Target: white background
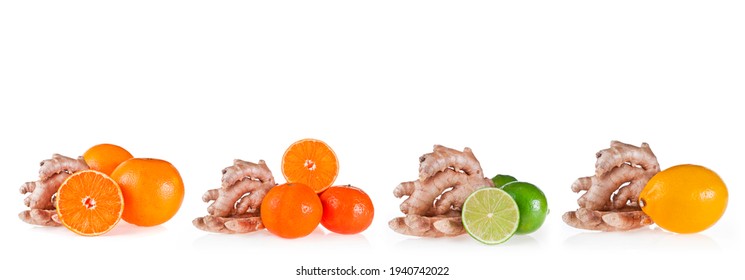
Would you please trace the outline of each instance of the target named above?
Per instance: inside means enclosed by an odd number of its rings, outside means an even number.
[[[0,213],[3,274],[40,279],[44,277],[100,277],[120,279],[184,276],[208,279],[306,278],[293,275],[300,266],[387,268],[391,266],[450,266],[451,276],[445,279],[567,276],[571,279],[614,279],[654,276],[741,278],[742,274],[743,164],[743,102],[737,100],[745,91],[745,10],[741,1],[508,1],[259,1],[123,1],[112,5],[103,1],[5,1],[0,4],[0,111],[2,142]],[[375,221],[362,235],[342,236],[319,229],[307,238],[285,241],[266,232],[243,235],[211,234],[194,229],[190,220],[207,212],[200,198],[205,190],[219,186],[221,171],[235,158],[253,161],[265,159],[281,183],[280,162],[284,149],[296,140],[308,137],[323,139],[334,148],[342,165],[337,183],[358,185],[370,194],[376,206]],[[15,215],[24,209],[18,186],[37,177],[38,162],[56,152],[76,157],[92,145],[105,142],[121,145],[137,156],[167,159],[179,169],[186,184],[186,196],[180,212],[169,222],[153,228],[139,228],[122,222],[110,234],[92,238],[77,236],[63,228],[41,228],[22,223]],[[594,153],[614,139],[635,143],[649,142],[664,168],[683,163],[702,164],[716,171],[730,187],[730,204],[719,224],[699,234],[676,235],[654,228],[625,233],[596,233],[571,229],[560,220],[561,213],[575,208],[577,195],[568,189],[574,179],[594,173]],[[388,229],[387,221],[400,214],[392,190],[399,182],[417,179],[418,158],[435,144],[473,149],[487,174],[507,173],[540,186],[548,196],[551,213],[541,230],[497,246],[484,246],[466,236],[449,239],[419,239],[397,234]]]

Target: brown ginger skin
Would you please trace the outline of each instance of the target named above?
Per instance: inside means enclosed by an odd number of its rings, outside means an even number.
[[[18,217],[23,221],[30,224],[45,226],[59,226],[61,225],[56,216],[56,208],[52,200],[62,183],[72,174],[78,171],[90,169],[82,158],[75,159],[57,154],[53,154],[52,158],[44,160],[40,163],[39,176],[39,180],[25,183],[21,186],[20,190],[21,194],[30,194],[24,198],[24,204],[31,209],[20,212]]]
[[[635,229],[650,225],[654,222],[645,214],[641,210],[638,204],[638,197],[648,180],[660,171],[656,157],[646,142],[639,147],[612,140],[610,148],[597,152],[596,171],[594,176],[578,178],[571,187],[574,192],[586,191],[577,201],[580,209],[565,213],[561,218],[569,225],[581,229],[605,231],[623,231]]]
[[[484,177],[480,164],[469,147],[461,151],[455,150],[436,144],[432,153],[426,154],[420,157],[419,180],[401,183],[394,190],[394,195],[398,198],[409,196],[399,207],[405,216],[392,219],[389,223],[389,227],[395,231],[402,234],[425,237],[436,237],[455,236],[466,233],[461,221],[461,208],[467,197],[476,190],[480,188],[493,186],[493,182],[489,179]]]
[[[233,165],[223,169],[222,188],[208,190],[202,197],[204,202],[214,201],[207,209],[209,215],[193,219],[193,223],[197,228],[207,231],[221,233],[246,233],[264,229],[259,212],[262,199],[270,189],[276,185],[271,172],[262,159],[258,163],[254,163],[236,159]]]

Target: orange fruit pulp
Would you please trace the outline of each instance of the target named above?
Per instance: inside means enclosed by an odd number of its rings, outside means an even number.
[[[724,213],[728,202],[728,191],[722,179],[714,172],[702,166],[686,164],[671,167],[658,173],[651,178],[640,194],[639,202],[643,210],[657,225],[666,230],[678,233],[693,233],[703,231],[716,223]]]
[[[288,182],[297,183],[301,183],[310,187],[318,194],[333,184],[338,174],[339,166],[337,158],[334,152],[327,144],[322,141],[314,139],[303,139],[292,144],[285,152],[283,156],[281,165],[283,175]]]
[[[365,192],[358,188],[349,185],[345,186],[334,186],[330,187],[320,194],[320,199],[323,206],[323,215],[320,223],[327,229],[333,232],[343,234],[355,234],[363,231],[369,227],[372,222],[374,215],[374,208],[371,199]]]
[[[122,216],[124,202],[122,193],[117,183],[104,173],[92,170],[84,170],[75,173],[68,177],[60,186],[56,198],[58,218],[65,227],[78,234],[86,236],[95,236],[103,234],[109,231],[118,223]]]
[[[170,163],[164,160],[147,158],[133,158],[122,163],[115,169],[111,176],[121,187],[125,205],[122,217],[127,222],[140,226],[154,226],[164,223],[170,219],[178,212],[184,197],[184,185],[178,170]]]
[[[91,169],[102,172],[110,176],[113,171],[118,165],[127,160],[134,157],[125,149],[119,146],[111,144],[99,144],[88,149],[83,155],[84,160],[89,167]]]
[[[316,193],[308,186],[300,183],[287,183],[272,188],[263,199],[260,210],[262,222],[268,231],[278,236],[285,238],[296,238],[306,236],[313,232],[318,225],[322,216],[323,208],[320,200]]]

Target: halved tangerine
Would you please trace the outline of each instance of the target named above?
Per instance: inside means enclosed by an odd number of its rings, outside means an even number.
[[[338,174],[339,166],[337,158],[334,152],[327,144],[320,140],[314,139],[303,139],[292,144],[285,152],[282,159],[282,172],[286,180],[291,183],[301,183],[310,187],[317,193],[322,192],[333,184]]]
[[[118,223],[122,216],[124,203],[122,193],[117,183],[104,173],[93,170],[83,170],[73,174],[64,181],[60,187],[56,197],[58,218],[65,227],[78,234],[86,236],[95,236],[103,234],[109,231]]]

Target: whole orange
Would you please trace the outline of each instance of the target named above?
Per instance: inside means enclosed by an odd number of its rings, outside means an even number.
[[[83,155],[84,160],[90,169],[98,171],[110,176],[116,167],[123,162],[134,157],[127,151],[127,150],[119,146],[111,144],[99,144],[88,149]]]
[[[122,218],[129,223],[141,226],[153,226],[161,224],[172,218],[180,208],[184,197],[184,185],[178,170],[170,163],[164,160],[147,158],[133,158],[122,163],[115,169],[111,176],[121,187],[124,200],[124,207]]]
[[[319,198],[313,189],[306,185],[299,183],[287,183],[272,188],[263,199],[260,210],[262,222],[267,230],[278,236],[285,238],[296,238],[309,235],[318,225],[321,219],[323,208]]]
[[[320,199],[323,206],[323,215],[320,223],[327,229],[333,232],[343,234],[355,234],[363,231],[369,227],[372,222],[374,215],[374,208],[370,197],[362,190],[350,185],[345,186],[333,186],[328,188],[320,195]]]
[[[647,184],[641,193],[639,201],[643,211],[659,226],[669,231],[680,233],[693,233],[703,231],[717,222],[725,211],[728,201],[728,191],[723,181],[715,172],[702,166],[686,164],[671,167],[656,174]]]

